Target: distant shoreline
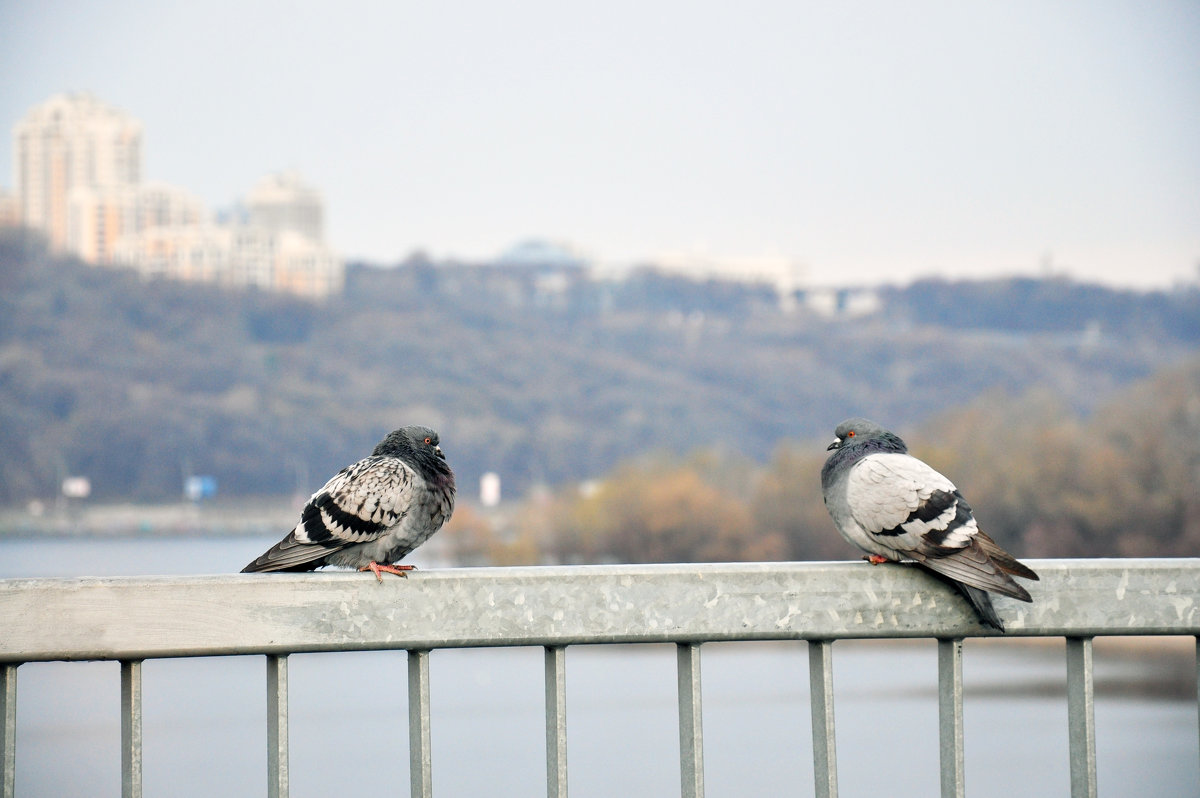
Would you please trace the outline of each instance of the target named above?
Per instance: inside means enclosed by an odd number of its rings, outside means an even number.
[[[282,533],[294,525],[305,497],[267,497],[245,501],[153,504],[124,503],[68,505],[64,507],[41,509],[35,504],[32,508],[0,510],[0,539],[57,538],[126,538],[141,537],[156,538],[192,535],[252,536]]]

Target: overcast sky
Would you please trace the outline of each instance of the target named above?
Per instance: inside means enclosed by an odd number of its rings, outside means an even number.
[[[530,236],[566,241],[602,262],[624,262],[681,252],[717,258],[780,256],[801,262],[813,283],[902,282],[924,274],[971,277],[1053,270],[1084,279],[1150,288],[1196,277],[1200,258],[1200,2],[820,2],[380,3],[340,2],[0,0],[0,185],[13,188],[11,128],[30,107],[61,91],[85,90],[143,120],[146,177],[189,188],[215,209],[232,205],[265,173],[295,168],[325,194],[329,243],[348,257],[392,264],[420,247],[436,257],[487,258]]]

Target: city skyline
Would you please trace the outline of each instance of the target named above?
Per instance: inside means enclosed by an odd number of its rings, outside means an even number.
[[[219,221],[188,189],[161,182],[144,182],[143,124],[137,118],[87,93],[62,93],[32,107],[14,128],[12,137],[17,178],[14,212],[5,214],[7,224],[20,223],[43,234],[52,252],[71,253],[91,265],[133,269],[146,278],[156,277],[254,287],[318,298],[341,292],[346,265],[324,245],[324,209],[321,194],[293,172],[268,175],[255,184],[238,211]]]
[[[813,285],[906,282],[926,274],[958,278],[1050,273],[1142,289],[1195,280],[1200,253],[1200,155],[1192,140],[1200,110],[1200,79],[1193,65],[1200,42],[1200,9],[1185,2],[1136,7],[1114,2],[1070,7],[866,3],[847,8],[767,3],[736,13],[718,5],[662,4],[581,10],[538,4],[450,9],[233,5],[221,1],[207,6],[61,3],[47,8],[0,2],[0,24],[9,34],[0,65],[11,78],[0,91],[0,124],[9,130],[29,107],[58,92],[87,90],[145,122],[146,179],[187,187],[212,208],[230,207],[260,175],[299,169],[326,197],[326,238],[347,257],[388,265],[422,249],[435,257],[487,260],[532,237],[566,243],[595,262],[792,263]],[[0,161],[0,187],[14,189],[11,158]]]

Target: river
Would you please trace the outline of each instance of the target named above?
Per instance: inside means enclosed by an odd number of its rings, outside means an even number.
[[[289,659],[290,781],[292,797],[406,795],[408,791],[406,658],[403,652],[292,655]],[[259,796],[265,794],[265,669],[261,656],[146,661],[143,671],[144,786],[146,796]],[[673,645],[571,647],[567,655],[569,793],[574,797],[654,798],[679,794],[678,726]],[[542,649],[435,650],[430,658],[434,790],[438,796],[536,796],[545,794]],[[707,644],[702,647],[705,783],[707,796],[805,796],[814,793],[806,652],[804,643]],[[1063,641],[968,641],[964,648],[966,779],[971,798],[1056,798],[1070,794]],[[1101,796],[1200,797],[1193,640],[1095,641],[1097,779]],[[939,794],[935,642],[890,642],[842,641],[833,646],[840,795],[922,798]],[[32,797],[119,795],[119,672],[117,663],[27,663],[18,669],[17,795]],[[16,540],[0,541],[0,577],[233,573],[275,541],[276,537],[148,538]]]

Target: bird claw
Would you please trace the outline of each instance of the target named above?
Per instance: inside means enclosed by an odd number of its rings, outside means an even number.
[[[888,558],[878,555],[873,554],[862,558],[873,565],[877,565],[885,563],[889,561]]]
[[[389,573],[406,578],[408,571],[415,570],[415,566],[411,565],[403,565],[381,564],[372,561],[368,565],[357,569],[361,572],[369,570],[374,573],[378,581],[382,583],[382,572]]]

